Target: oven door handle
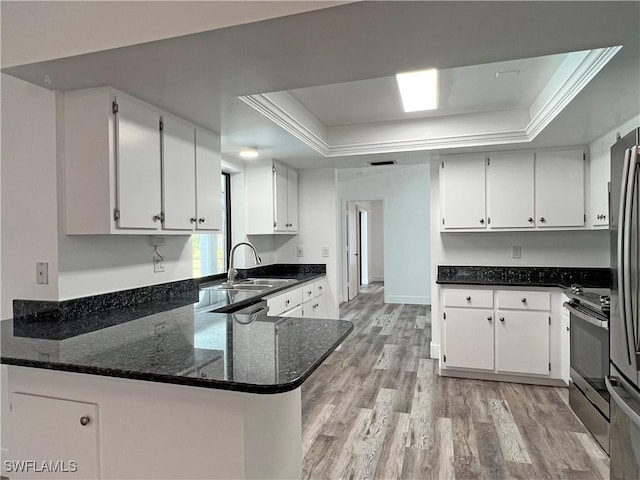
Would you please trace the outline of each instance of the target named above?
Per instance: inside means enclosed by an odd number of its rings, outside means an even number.
[[[602,321],[588,315],[574,308],[569,302],[565,302],[563,305],[570,313],[595,326],[601,328],[608,330],[608,321]]]

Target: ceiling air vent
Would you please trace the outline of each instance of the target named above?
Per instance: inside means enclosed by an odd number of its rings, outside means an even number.
[[[394,160],[389,160],[387,161],[375,161],[367,162],[372,166],[379,166],[392,165],[396,164],[396,161]]]

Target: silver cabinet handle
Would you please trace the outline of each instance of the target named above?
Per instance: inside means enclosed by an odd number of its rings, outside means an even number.
[[[196,219],[197,221],[196,217],[191,217],[190,219],[190,223],[196,223]]]
[[[547,221],[546,220],[544,217],[540,217],[539,221],[543,223]]]
[[[200,217],[198,220],[199,223],[205,223],[205,217]]]
[[[466,299],[467,302],[470,302],[471,301],[471,297],[469,296],[467,296]]]
[[[153,216],[153,220],[156,221],[164,221],[164,215],[161,211],[159,214]]]
[[[521,300],[522,303],[527,303],[527,299],[524,297],[522,297]]]
[[[286,300],[285,305],[289,306],[288,305],[290,304],[290,300]]]
[[[488,316],[487,319],[488,321],[492,321],[492,316]]]
[[[534,220],[533,217],[529,217],[528,220],[529,223],[533,223]]]
[[[321,291],[324,289],[322,288],[324,287],[320,286],[317,288]]]
[[[484,225],[485,221],[484,219],[480,219],[479,221],[482,225],[483,223]]]
[[[80,419],[80,423],[82,426],[86,426],[87,425],[91,422],[91,420],[89,416],[82,416]]]
[[[498,319],[502,322],[505,322],[505,318],[504,317],[500,317],[500,319]]]

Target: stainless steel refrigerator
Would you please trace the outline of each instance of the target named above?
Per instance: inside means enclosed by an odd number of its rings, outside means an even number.
[[[610,374],[605,381],[610,395],[610,445],[611,479],[640,479],[640,329],[639,320],[640,298],[639,274],[640,266],[639,238],[640,234],[640,128],[629,133],[611,147],[610,217],[612,278],[610,316]]]

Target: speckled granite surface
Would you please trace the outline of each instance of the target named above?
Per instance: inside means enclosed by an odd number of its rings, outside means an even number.
[[[510,286],[526,286],[567,287],[576,283],[586,287],[608,288],[610,284],[610,269],[606,268],[549,267],[465,266],[440,266],[438,268],[437,283],[442,284],[498,285]]]
[[[17,317],[0,322],[2,338],[1,349],[1,362],[7,364],[109,376],[257,393],[277,393],[297,388],[340,343],[354,327],[348,321],[268,317],[264,314],[251,316],[232,313],[219,313],[255,303],[265,296],[325,275],[325,265],[305,265],[283,264],[241,270],[239,277],[293,278],[293,282],[260,292],[222,291],[204,287],[199,291],[199,283],[221,282],[225,276],[218,275],[196,280],[188,280],[59,302],[15,301]]]
[[[2,338],[2,363],[6,364],[211,388],[264,394],[285,392],[299,387],[322,362],[352,331],[354,325],[350,321],[268,317],[263,315],[220,314],[195,311],[194,306],[184,306],[58,340],[43,338],[42,323],[31,323],[32,336],[17,335],[10,320],[0,322]]]

